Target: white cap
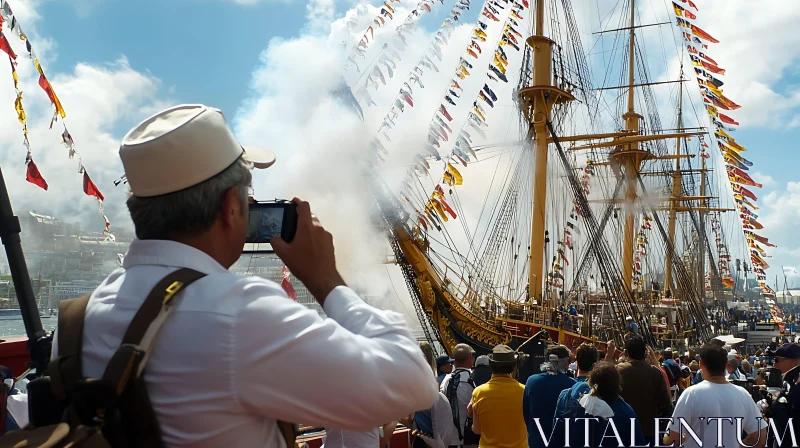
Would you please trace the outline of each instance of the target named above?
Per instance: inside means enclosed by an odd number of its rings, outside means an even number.
[[[625,320],[628,321],[628,320],[632,320],[631,316],[626,316]]]
[[[489,362],[489,357],[486,355],[480,355],[482,356],[478,356],[475,362],[475,366],[483,365],[487,366],[490,365]]]
[[[132,194],[139,197],[151,197],[180,191],[208,180],[232,165],[239,157],[243,157],[257,168],[267,168],[276,162],[274,153],[266,148],[244,147],[237,142],[220,110],[202,105],[179,105],[156,114],[135,127],[123,138],[119,153]]]

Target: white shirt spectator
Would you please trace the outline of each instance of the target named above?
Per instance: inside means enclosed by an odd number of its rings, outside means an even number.
[[[679,417],[684,419],[700,439],[703,447],[710,447],[719,446],[732,447],[739,446],[737,440],[736,421],[737,417],[743,418],[742,427],[745,433],[750,434],[766,427],[759,408],[745,389],[731,384],[720,384],[704,381],[687,389],[679,396],[673,415],[673,423],[669,426],[671,431],[687,433],[685,429],[679,428]],[[684,446],[688,448],[698,448],[699,446],[689,434],[687,436]],[[717,441],[718,424],[722,424],[722,440]],[[731,418],[733,420],[709,420],[709,417]]]
[[[467,417],[467,408],[472,398],[472,393],[475,389],[468,383],[470,376],[471,370],[458,368],[452,374],[448,374],[441,383],[440,391],[447,396],[447,387],[448,389],[453,374],[457,373],[459,374],[461,383],[459,383],[457,391],[458,407],[459,411],[460,427],[463,436],[463,430]],[[463,440],[458,440],[458,432],[456,430],[455,437],[456,441],[450,445],[463,445]]]
[[[375,428],[372,430],[363,432],[357,431],[345,430],[337,428],[326,429],[326,436],[323,448],[380,448],[380,428]]]
[[[129,323],[155,284],[181,266],[208,274],[182,291],[150,355],[145,376],[148,391],[167,446],[228,447],[232,444],[245,447],[286,446],[275,420],[355,430],[369,430],[418,409],[429,408],[438,398],[437,385],[401,314],[369,307],[349,287],[336,287],[324,301],[325,320],[312,310],[288,298],[279,285],[261,278],[236,276],[202,251],[174,241],[134,240],[120,268],[111,273],[93,293],[86,311],[82,356],[84,376],[101,378],[107,363],[118,346]],[[51,356],[57,357],[57,339]]]
[[[458,442],[458,434],[453,422],[452,414],[450,404],[445,395],[441,391],[438,395],[438,399],[432,408],[431,416],[432,418],[433,433],[434,439],[426,436],[420,436],[430,448],[445,448],[453,444]]]

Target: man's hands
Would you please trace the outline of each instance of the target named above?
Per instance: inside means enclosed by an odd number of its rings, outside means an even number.
[[[324,229],[317,218],[312,214],[308,203],[294,197],[293,202],[297,203],[297,230],[292,243],[287,243],[279,237],[272,238],[271,245],[276,254],[283,260],[287,267],[308,289],[321,305],[329,294],[335,287],[346,285],[336,268],[332,235]]]

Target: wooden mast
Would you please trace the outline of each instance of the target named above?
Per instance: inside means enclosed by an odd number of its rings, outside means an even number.
[[[639,139],[635,139],[626,145],[621,145],[609,155],[611,161],[624,169],[626,189],[626,204],[625,211],[622,271],[622,281],[624,286],[628,291],[632,291],[635,241],[636,232],[635,223],[636,214],[635,205],[637,194],[638,178],[641,162],[650,156],[649,151],[639,149]],[[623,116],[626,131],[638,136],[640,132],[640,121],[643,117],[635,112],[634,95],[635,45],[635,0],[631,0],[628,59],[628,86],[627,111]]]
[[[532,86],[521,89],[519,93],[525,114],[534,132],[534,169],[531,242],[529,253],[529,271],[528,292],[530,300],[540,300],[543,287],[545,245],[547,182],[548,135],[547,122],[551,120],[552,108],[555,104],[574,100],[573,95],[552,85],[552,53],[553,41],[544,35],[545,13],[545,0],[536,0],[535,33],[526,40],[526,44],[530,47],[533,55],[533,63]]]
[[[682,175],[680,166],[681,158],[680,159],[682,138],[677,138],[676,151],[675,168],[673,173],[672,192],[672,198],[677,198],[682,196]],[[676,225],[677,205],[677,201],[673,200],[670,203],[670,208],[668,226],[668,236],[670,244],[674,245]],[[672,287],[672,258],[667,250],[665,262],[664,291],[665,296],[670,289],[674,291]],[[682,116],[683,82],[679,83],[678,115],[677,126],[679,130],[683,128]],[[680,79],[683,80],[683,68],[681,65]],[[704,189],[701,187],[700,197],[704,195]],[[702,248],[702,241],[700,245]]]
[[[699,260],[698,273],[698,281],[699,297],[705,300],[705,243],[708,238],[703,238],[704,235],[699,235],[701,241],[699,249],[698,260]],[[704,198],[701,202],[701,206],[698,211],[699,223],[699,230],[704,234],[705,226],[705,217],[707,206],[707,202]],[[706,159],[702,158],[700,185],[700,196],[706,196],[706,174],[707,170],[706,165]]]

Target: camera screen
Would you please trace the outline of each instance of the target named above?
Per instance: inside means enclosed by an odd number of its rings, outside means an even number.
[[[251,208],[249,212],[249,228],[247,238],[247,243],[268,243],[273,236],[281,236],[284,212],[284,207],[259,207],[257,208]]]

